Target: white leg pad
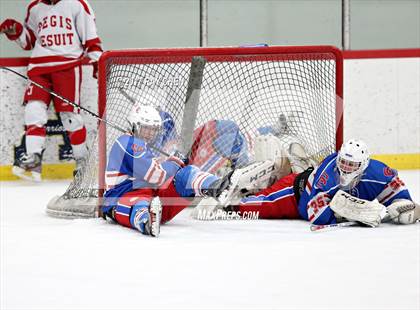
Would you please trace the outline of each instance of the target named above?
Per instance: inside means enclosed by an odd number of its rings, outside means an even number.
[[[26,138],[26,150],[28,154],[35,153],[39,153],[40,155],[45,147],[45,145],[46,137],[38,136],[27,135]]]
[[[86,158],[88,154],[88,150],[85,142],[81,144],[77,145],[72,145],[73,153],[74,158],[78,159],[79,158]]]
[[[47,122],[48,118],[47,113],[47,106],[43,101],[35,100],[30,100],[25,106],[24,115],[24,119],[25,125],[35,125],[39,127],[40,127],[44,126]]]
[[[61,121],[62,121],[64,129],[67,131],[72,132],[82,129],[84,125],[84,122],[82,116],[73,112],[60,112]]]

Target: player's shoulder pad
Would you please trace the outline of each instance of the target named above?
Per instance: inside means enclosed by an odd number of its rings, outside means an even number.
[[[382,162],[374,159],[371,159],[368,166],[365,171],[363,176],[362,179],[367,179],[372,180],[383,181],[385,182],[391,180],[396,176],[398,175],[398,174],[397,170],[391,168]]]
[[[146,143],[142,140],[134,137],[126,134],[121,136],[116,140],[116,142],[120,147],[122,150],[131,155],[134,157],[139,157],[143,155],[147,150],[147,148]]]
[[[27,22],[31,11],[33,9],[39,4],[43,3],[42,2],[41,0],[34,0],[32,1],[28,4],[27,9],[26,15],[25,22]]]
[[[94,16],[93,15],[93,11],[90,5],[87,0],[78,0],[75,2],[78,2],[80,4],[86,14]]]
[[[325,191],[329,190],[337,185],[336,167],[336,163],[337,153],[333,153],[325,158],[317,169],[315,174],[314,181],[314,186],[319,189]]]
[[[240,130],[238,126],[234,121],[230,120],[216,120],[216,129],[219,134],[224,133],[235,133],[240,132]]]

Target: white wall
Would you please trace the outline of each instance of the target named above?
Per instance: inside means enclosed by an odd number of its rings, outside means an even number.
[[[377,154],[420,153],[420,58],[396,58],[392,59],[374,59],[344,60],[344,138],[358,137],[365,140],[370,145],[371,153]]]
[[[420,58],[396,58],[394,59],[375,59],[345,60],[344,73],[344,138],[357,137],[363,139],[368,143],[373,154],[420,153]],[[0,69],[0,142],[0,165],[11,165],[13,158],[13,145],[19,142],[23,129],[23,112],[22,101],[25,83],[22,79]],[[84,66],[84,81],[82,91],[82,101],[85,107],[95,110],[97,105],[97,92],[96,81],[91,76],[91,66]],[[48,142],[54,147],[49,147],[44,156],[46,162],[52,163],[57,162],[57,144],[62,142],[56,137],[50,137]],[[84,116],[91,136],[95,134],[96,121],[88,116]],[[24,68],[18,68],[19,72],[24,72]]]

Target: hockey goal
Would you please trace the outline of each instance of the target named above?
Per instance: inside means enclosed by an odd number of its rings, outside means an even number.
[[[260,128],[273,127],[303,144],[311,158],[318,161],[337,149],[342,143],[343,116],[342,111],[343,83],[343,64],[341,51],[332,46],[276,47],[243,47],[135,50],[106,51],[99,61],[99,95],[98,114],[109,122],[123,128],[127,128],[126,118],[134,102],[143,102],[157,106],[171,115],[175,122],[174,132],[180,137],[178,147],[187,153],[192,144],[193,130],[212,120],[228,120],[234,122],[246,138],[250,160],[252,160],[252,140]],[[47,207],[47,214],[60,217],[96,217],[99,203],[104,189],[104,173],[108,151],[121,132],[100,122],[97,136],[93,138],[86,164],[64,194],[51,200]]]

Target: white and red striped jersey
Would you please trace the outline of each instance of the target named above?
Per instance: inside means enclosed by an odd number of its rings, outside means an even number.
[[[27,9],[27,14],[25,19],[23,32],[16,41],[24,50],[33,50],[30,60],[28,70],[28,75],[36,75],[54,72],[71,68],[80,64],[83,57],[87,56],[93,61],[97,61],[102,53],[101,42],[97,34],[94,12],[89,4],[87,0],[60,0],[55,5],[46,0],[35,0],[30,3]]]

